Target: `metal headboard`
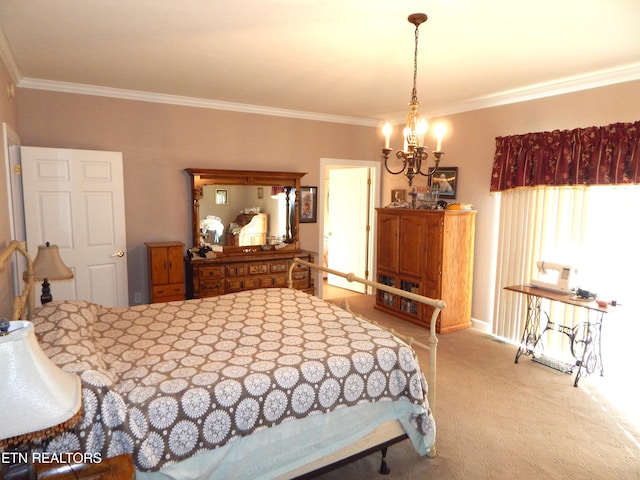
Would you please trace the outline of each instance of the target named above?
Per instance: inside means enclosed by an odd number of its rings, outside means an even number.
[[[22,242],[13,240],[0,254],[0,270],[8,261],[14,252],[18,252],[26,258],[27,263],[27,267],[23,275],[24,286],[20,295],[15,297],[14,302],[12,316],[12,320],[24,319],[31,320],[35,306],[34,285],[35,281],[34,279],[33,262],[25,247]]]

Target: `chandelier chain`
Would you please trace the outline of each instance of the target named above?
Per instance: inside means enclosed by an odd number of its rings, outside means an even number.
[[[418,55],[418,47],[419,29],[419,25],[416,25],[415,32],[415,38],[414,61],[414,67],[413,82],[412,97],[411,101],[415,103],[417,100],[417,77]]]

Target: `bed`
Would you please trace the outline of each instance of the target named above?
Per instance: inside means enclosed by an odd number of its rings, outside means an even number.
[[[435,394],[436,320],[444,302],[415,295],[296,259],[297,263],[307,265],[435,306],[427,346],[402,338],[344,309],[292,288],[273,288],[247,291],[210,298],[118,308],[108,308],[82,301],[53,302],[35,311],[32,319],[41,347],[56,364],[82,378],[83,418],[76,428],[47,441],[42,448],[54,452],[84,451],[100,452],[105,458],[131,452],[139,479],[274,478],[303,478],[355,457],[409,438],[419,455],[435,456]],[[430,348],[427,382],[412,347]]]

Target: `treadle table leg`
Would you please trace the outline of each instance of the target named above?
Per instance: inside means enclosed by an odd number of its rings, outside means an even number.
[[[537,345],[541,337],[540,328],[541,304],[541,298],[530,295],[526,295],[527,303],[527,316],[521,342],[515,356],[515,363],[518,363],[519,358],[522,354],[529,355],[533,355],[534,349]]]
[[[574,383],[574,387],[578,386],[579,380],[583,374],[583,369],[589,375],[599,366],[601,375],[604,376],[601,343],[601,332],[604,313],[600,311],[595,322],[591,322],[591,316],[589,311],[587,321],[575,327],[574,334],[571,338],[571,351],[576,359],[576,364],[578,367]],[[578,344],[581,348],[581,353],[578,349]],[[583,333],[580,335],[576,332]]]

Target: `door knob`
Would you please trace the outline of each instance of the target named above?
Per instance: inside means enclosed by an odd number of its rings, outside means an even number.
[[[123,257],[125,254],[126,253],[122,250],[121,250],[117,252],[112,254],[111,257]]]

